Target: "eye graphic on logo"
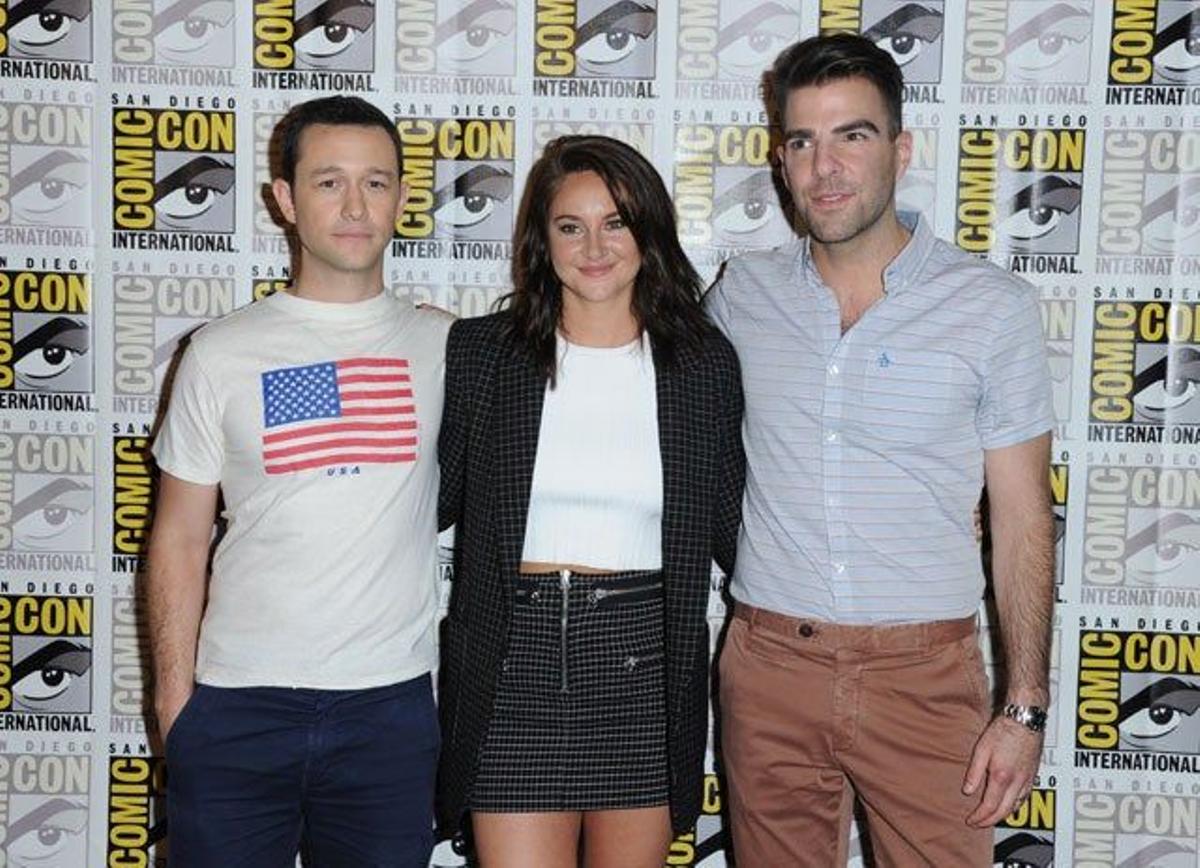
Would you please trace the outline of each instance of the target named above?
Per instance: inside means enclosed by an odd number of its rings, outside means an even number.
[[[875,24],[862,35],[890,54],[899,66],[903,67],[917,58],[927,45],[934,43],[942,36],[943,18],[940,11],[927,8],[911,2]]]
[[[1187,81],[1199,75],[1200,65],[1200,9],[1195,9],[1181,16],[1156,35],[1155,42],[1155,67],[1159,74],[1172,81]]]
[[[89,345],[87,323],[60,316],[52,319],[18,340],[14,348],[13,369],[21,386],[30,389],[47,389],[53,387],[53,381],[69,372],[79,357],[87,352]]]
[[[512,196],[513,178],[509,172],[486,164],[476,166],[459,176],[454,181],[435,192],[434,220],[459,228],[471,227],[483,222],[493,213],[498,203],[506,202]]]
[[[993,852],[993,868],[1049,868],[1053,863],[1054,847],[1053,840],[1026,832],[1019,832],[996,843]]]
[[[1146,205],[1143,211],[1142,245],[1148,253],[1166,255],[1191,250],[1200,237],[1200,175],[1187,176],[1180,184],[1167,190]]]
[[[203,52],[219,40],[231,38],[226,32],[234,17],[235,8],[233,0],[181,0],[157,16],[155,22],[154,43],[163,60],[189,63],[198,53]]]
[[[39,710],[64,694],[77,679],[85,675],[92,666],[92,651],[89,646],[59,639],[38,649],[16,663],[12,675],[12,688],[14,703],[20,707],[31,710]]]
[[[505,0],[476,0],[438,25],[436,37],[438,58],[449,64],[469,63],[478,60],[489,52],[499,41],[513,32],[516,24],[516,15],[513,5]]]
[[[1137,374],[1134,380],[1134,404],[1142,415],[1154,421],[1167,421],[1172,414],[1191,401],[1197,394],[1197,385],[1200,381],[1200,351],[1188,346],[1174,347],[1164,357]]]
[[[87,188],[89,179],[89,164],[85,158],[69,150],[55,149],[14,174],[11,181],[11,199],[14,215],[24,223],[36,225],[81,225],[89,216],[72,203],[81,192]]]
[[[1137,748],[1172,751],[1185,750],[1194,751],[1200,747],[1200,717],[1195,714],[1200,705],[1200,685],[1190,683],[1174,677],[1166,677],[1157,680],[1133,696],[1120,703],[1118,727],[1122,743]]]
[[[1056,175],[1044,175],[1015,194],[1004,210],[1009,215],[1000,222],[999,229],[1011,238],[1021,241],[1028,241],[1046,236],[1056,228],[1064,217],[1074,212],[1079,206],[1082,195],[1081,185]]]
[[[168,174],[155,184],[155,209],[159,218],[172,228],[186,228],[186,223],[197,219],[211,209],[219,198],[228,193],[234,183],[235,171],[232,165],[209,156],[201,156],[193,159]]]
[[[1158,839],[1125,857],[1115,868],[1140,868],[1140,866],[1153,866],[1153,868],[1192,868],[1196,865],[1194,848],[1188,847],[1174,840]]]
[[[48,868],[84,864],[88,810],[86,805],[56,796],[42,803],[11,823],[8,828],[4,851],[8,858],[8,863],[15,868],[32,868],[36,866]]]
[[[361,0],[328,0],[297,21],[295,51],[317,65],[346,51],[370,30],[374,22],[375,4]]]
[[[33,56],[39,55],[67,38],[75,27],[87,19],[91,13],[92,0],[50,0],[40,3],[35,0],[11,8],[7,35],[15,52]]]
[[[592,18],[577,29],[576,58],[586,67],[605,72],[604,68],[621,62],[633,55],[637,48],[653,34],[657,24],[655,9],[629,0],[620,0]]]
[[[1058,65],[1085,61],[1091,25],[1091,11],[1077,8],[1064,2],[1060,2],[1024,22],[1009,33],[1007,39],[1008,63],[1015,80],[1023,80],[1045,74],[1046,70]]]
[[[14,505],[12,530],[14,539],[22,548],[38,550],[52,548],[60,538],[67,534],[91,512],[93,505],[93,490],[90,484],[78,482],[64,477],[59,477],[38,490],[32,492]]]
[[[1181,512],[1169,512],[1129,537],[1126,544],[1126,570],[1130,579],[1140,584],[1189,585],[1200,583],[1200,522]]]
[[[774,2],[768,2],[753,8],[720,29],[717,45],[717,56],[722,69],[734,77],[757,80],[779,52],[795,38],[798,27],[796,12]]]
[[[713,202],[713,228],[720,232],[735,235],[747,235],[755,232],[770,224],[773,219],[780,217],[782,213],[770,170],[757,171],[741,180],[719,195]]]

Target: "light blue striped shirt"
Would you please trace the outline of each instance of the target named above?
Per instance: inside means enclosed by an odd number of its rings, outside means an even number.
[[[913,236],[884,273],[885,296],[842,336],[838,303],[813,264],[807,240],[733,259],[705,301],[710,315],[739,351],[746,402],[743,430],[748,466],[743,521],[731,591],[735,600],[786,614],[854,624],[924,621],[961,617],[977,611],[984,580],[971,517],[983,483],[983,450],[1014,445],[1048,431],[1053,423],[1050,380],[1035,291],[1029,284],[936,238],[916,214],[900,214]]]

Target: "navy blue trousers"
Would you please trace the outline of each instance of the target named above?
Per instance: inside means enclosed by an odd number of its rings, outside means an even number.
[[[299,850],[311,868],[385,868],[426,868],[433,845],[433,783],[440,738],[429,675],[381,688],[339,691],[266,687],[222,688],[199,685],[170,730],[166,744],[170,862],[172,868],[292,868]]]

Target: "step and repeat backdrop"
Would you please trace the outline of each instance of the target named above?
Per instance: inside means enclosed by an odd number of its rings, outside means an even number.
[[[548,140],[565,133],[604,133],[631,143],[653,160],[674,195],[682,240],[706,277],[732,254],[784,243],[792,233],[771,175],[772,137],[759,88],[761,73],[786,44],[815,32],[860,31],[892,54],[906,73],[906,120],[917,146],[899,201],[925,214],[940,235],[1029,279],[1039,288],[1057,411],[1052,477],[1059,554],[1052,713],[1040,777],[1028,802],[996,829],[997,866],[1200,866],[1200,114],[1200,3],[1170,0],[586,0],[0,0],[0,742],[0,865],[60,867],[165,865],[164,768],[148,718],[146,639],[138,586],[153,494],[146,452],[167,365],[182,334],[288,284],[288,246],[263,199],[271,128],[293,102],[328,93],[360,93],[393,116],[406,147],[410,203],[396,230],[385,269],[389,291],[472,317],[507,290],[514,214],[526,173]],[[711,774],[699,826],[671,846],[669,866],[726,866],[719,780]],[[432,864],[465,864],[452,842],[441,843]],[[711,610],[714,639],[724,612],[714,592]],[[870,865],[855,839],[853,864]],[[438,580],[451,581],[447,555]]]

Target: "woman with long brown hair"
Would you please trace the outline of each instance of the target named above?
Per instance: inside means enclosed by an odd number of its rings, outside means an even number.
[[[701,282],[678,243],[671,200],[655,169],[629,145],[601,136],[568,136],[552,141],[530,173],[520,213],[513,264],[514,290],[501,313],[455,323],[447,346],[446,403],[439,445],[442,525],[457,524],[454,590],[442,641],[440,705],[443,740],[438,813],[446,833],[460,830],[468,812],[482,868],[575,868],[581,852],[588,868],[661,866],[673,835],[690,829],[699,811],[707,730],[708,635],[706,613],[712,560],[731,570],[745,473],[740,434],[742,391],[736,356],[700,309]]]

